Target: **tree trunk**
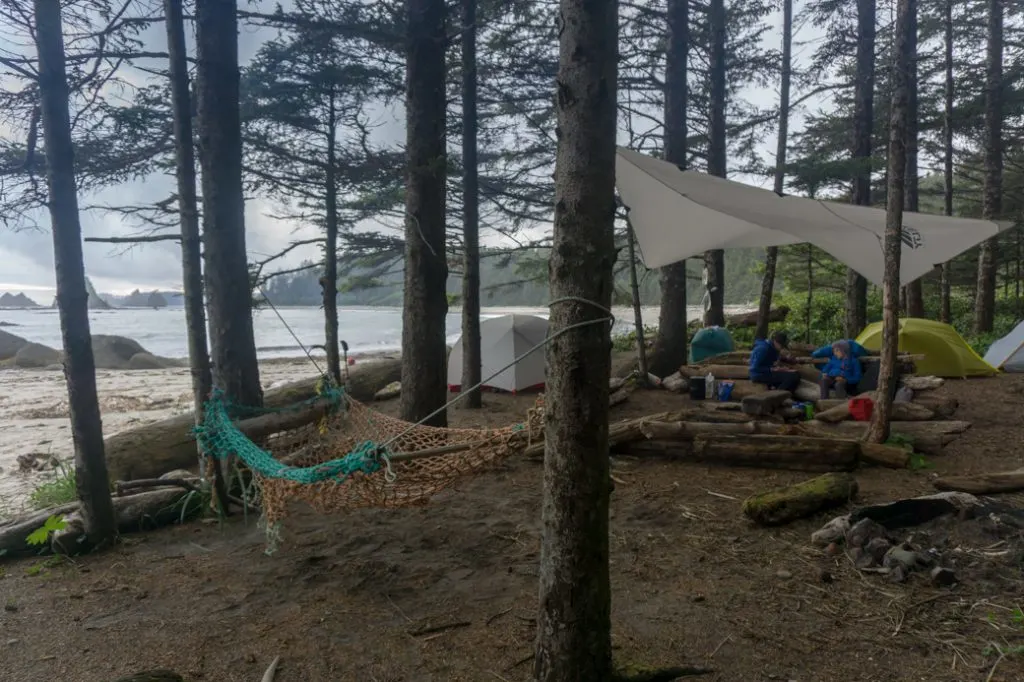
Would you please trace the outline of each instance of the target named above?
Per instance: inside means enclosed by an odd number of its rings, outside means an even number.
[[[987,0],[988,14],[988,36],[986,66],[984,156],[984,172],[982,206],[982,217],[991,220],[999,219],[1001,213],[1002,171],[1003,76],[1002,71],[1003,49],[1003,0]],[[992,332],[994,323],[996,272],[997,263],[995,254],[998,244],[997,238],[991,238],[980,245],[979,254],[974,325],[975,333]]]
[[[689,29],[689,0],[668,0],[667,12],[668,26],[665,81],[664,142],[666,160],[684,169],[688,166],[687,128]],[[650,360],[650,371],[661,377],[670,374],[687,361],[688,337],[687,304],[687,273],[686,260],[661,268],[660,279],[661,296],[658,332]]]
[[[708,8],[708,19],[711,38],[709,79],[710,87],[708,174],[724,178],[727,176],[726,102],[727,87],[726,80],[726,14],[724,0],[710,0]],[[724,250],[717,249],[705,252],[705,266],[707,271],[709,306],[703,323],[708,326],[725,326],[724,307]]]
[[[325,212],[326,240],[324,254],[324,274],[321,283],[325,323],[325,339],[326,361],[328,373],[337,385],[342,385],[337,297],[337,264],[338,220],[336,166],[337,123],[336,96],[332,87],[329,97],[329,105],[327,126],[325,188]]]
[[[443,408],[447,396],[446,319],[448,307],[446,284],[448,272],[445,250],[446,134],[445,0],[407,0],[406,104],[407,130],[407,174],[405,204],[405,278],[403,313],[401,418],[407,421],[442,427],[447,425],[447,415]]]
[[[462,333],[463,363],[461,384],[463,391],[480,383],[482,379],[480,316],[479,200],[478,193],[477,117],[476,0],[462,0],[462,96],[463,212],[464,269],[462,284]],[[476,408],[482,407],[481,392],[475,389],[463,398],[465,407]]]
[[[645,386],[648,384],[649,368],[647,357],[646,341],[642,313],[634,243],[635,239],[632,225],[627,221],[627,246],[632,303],[634,312],[634,319],[638,356],[638,369],[640,376],[639,380],[640,384]]]
[[[783,0],[782,54],[778,134],[775,172],[774,177],[774,191],[781,196],[784,191],[787,152],[792,50],[792,0]],[[762,280],[755,338],[767,338],[778,255],[778,247],[767,247],[765,258],[765,269]]]
[[[874,119],[875,43],[876,0],[857,0],[857,13],[858,17],[853,134],[853,156],[856,166],[852,195],[854,204],[871,206],[872,136]],[[845,333],[848,338],[855,338],[867,324],[867,281],[850,268],[847,273]]]
[[[54,264],[56,275],[56,295],[61,327],[72,436],[75,455],[76,489],[89,546],[98,547],[115,542],[117,532],[116,521],[108,486],[101,418],[96,387],[95,366],[91,342],[75,171],[60,3],[56,0],[35,0],[36,40],[38,55],[38,82],[47,173],[48,204],[54,248]]]
[[[609,545],[609,505],[610,495],[608,402],[611,364],[610,326],[606,319],[614,287],[614,213],[617,63],[618,32],[616,0],[595,0],[585,3],[562,3],[559,69],[556,83],[557,141],[553,243],[549,267],[552,300],[561,301],[551,308],[551,340],[547,352],[549,371],[547,383],[539,611],[534,676],[537,682],[576,680],[607,682],[611,676]]]
[[[946,0],[944,8],[944,64],[945,76],[943,130],[944,200],[944,215],[953,216],[953,201],[954,183],[953,160],[954,70],[953,55],[954,51],[953,8],[954,0]],[[950,299],[950,263],[942,264],[940,287],[940,321],[949,324],[951,320]]]
[[[194,142],[192,123],[192,108],[187,59],[182,0],[166,0],[164,5],[169,57],[169,76],[171,92],[176,159],[176,173],[182,256],[183,288],[187,336],[192,382],[195,425],[201,425],[203,418],[203,407],[212,390],[212,378],[208,346],[203,286],[201,239],[196,188]],[[214,485],[222,513],[228,513],[227,489],[219,462],[213,461]],[[203,453],[199,452],[199,475],[204,476],[206,462]]]
[[[246,252],[239,97],[240,80],[237,49],[237,0],[199,1],[196,6],[197,87],[203,210],[203,236],[206,292],[210,327],[214,382],[234,403],[258,407],[262,399],[251,312],[251,292]]]
[[[866,438],[869,442],[882,443],[889,438],[889,426],[898,350],[898,308],[900,265],[902,238],[902,224],[907,167],[908,113],[911,84],[911,65],[917,56],[912,50],[917,40],[911,40],[911,34],[916,28],[916,0],[899,0],[894,35],[896,60],[893,71],[894,84],[890,128],[886,228],[884,242],[883,319],[883,334],[878,385],[871,425]]]
[[[909,65],[909,83],[907,125],[907,159],[905,177],[905,211],[919,212],[919,187],[918,138],[919,134],[918,75],[917,61],[916,56]],[[908,317],[921,318],[925,317],[922,277],[905,285],[906,313]],[[912,24],[908,36],[910,54],[917,55],[918,30],[916,12],[911,18]]]

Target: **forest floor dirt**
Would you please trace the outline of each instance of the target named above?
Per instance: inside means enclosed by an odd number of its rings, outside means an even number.
[[[462,482],[424,507],[321,517],[297,507],[287,520],[278,552],[266,556],[265,536],[253,519],[194,523],[129,537],[115,550],[66,562],[23,560],[0,564],[0,681],[106,682],[143,669],[170,668],[196,682],[256,682],[275,655],[282,657],[277,682],[361,682],[520,681],[530,679],[536,612],[542,465],[516,460]],[[777,529],[757,529],[739,513],[740,501],[753,493],[809,477],[801,473],[717,468],[691,464],[615,458],[611,529],[614,656],[624,663],[706,666],[716,672],[696,679],[724,682],[1008,681],[1024,678],[1024,545],[1020,532],[998,535],[980,519],[960,528],[955,520],[935,522],[913,540],[937,545],[961,580],[954,588],[934,588],[924,572],[899,585],[856,570],[846,555],[831,556],[810,544],[808,536],[841,509]],[[1020,468],[1024,449],[1024,376],[948,382],[945,389],[962,402],[956,417],[974,425],[927,469],[858,471],[860,502],[880,502],[932,492],[935,475]],[[452,426],[504,425],[522,420],[534,397],[488,395],[484,411],[453,410]],[[671,409],[688,399],[663,392],[638,392],[611,413],[615,420]],[[1024,507],[1024,496],[1003,496],[1001,501]]]

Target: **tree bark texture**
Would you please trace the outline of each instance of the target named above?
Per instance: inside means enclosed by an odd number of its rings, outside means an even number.
[[[908,36],[910,54],[915,55],[909,66],[907,144],[907,159],[905,177],[905,211],[919,212],[919,185],[918,138],[919,134],[918,73],[916,54],[918,50],[918,23],[915,11],[912,16]],[[906,284],[905,288],[906,312],[908,317],[925,318],[922,277]]]
[[[648,385],[649,367],[647,355],[645,332],[643,322],[635,251],[635,238],[632,225],[627,222],[627,246],[632,303],[634,312],[634,321],[636,336],[638,364],[641,385]],[[668,372],[669,376],[674,372]]]
[[[478,181],[478,152],[477,148],[478,118],[477,106],[476,11],[477,0],[462,0],[462,91],[463,127],[462,134],[463,190],[463,244],[464,250],[462,292],[462,344],[463,350],[462,391],[482,381],[482,366],[480,316],[479,198]],[[463,398],[465,407],[478,408],[482,406],[481,391],[475,389]]]
[[[401,417],[410,422],[421,422],[444,405],[447,396],[446,347],[445,325],[448,306],[446,291],[448,271],[445,250],[446,132],[445,54],[446,38],[445,28],[446,8],[443,0],[406,0],[407,17],[406,88],[407,153],[404,304],[403,308]],[[447,425],[447,414],[443,411],[423,423],[442,427]]]
[[[878,388],[875,394],[875,406],[866,440],[879,444],[888,439],[892,406],[893,385],[897,361],[899,328],[899,286],[903,215],[907,164],[909,98],[911,86],[911,63],[917,57],[912,50],[915,42],[910,37],[916,25],[917,0],[898,0],[897,17],[894,31],[896,60],[893,71],[894,83],[890,127],[886,228],[884,242],[883,317],[883,333]]]
[[[783,0],[782,54],[779,113],[779,122],[774,180],[774,191],[781,196],[784,191],[788,136],[792,51],[792,31],[793,13],[792,0]],[[778,247],[767,247],[765,255],[765,269],[762,280],[755,338],[767,338],[778,256]]]
[[[853,182],[853,204],[871,206],[872,137],[874,118],[875,39],[876,0],[857,0],[857,12],[858,16],[853,133],[853,158],[857,164]],[[845,331],[848,338],[855,338],[867,324],[867,281],[852,269],[847,270]]]
[[[103,546],[116,540],[117,528],[107,477],[101,417],[98,401],[89,321],[75,170],[60,3],[56,0],[35,0],[36,42],[38,53],[38,81],[47,171],[48,205],[53,238],[57,301],[62,335],[72,437],[75,455],[76,491],[81,504],[83,522],[90,546]]]
[[[953,0],[946,0],[943,14],[944,32],[944,70],[945,74],[943,132],[944,215],[953,216],[953,196],[954,188],[953,155],[954,75],[954,61]],[[951,320],[950,299],[950,263],[942,264],[940,287],[940,321],[949,324]]]
[[[202,424],[204,402],[210,395],[212,388],[212,376],[208,346],[203,284],[201,241],[197,196],[192,111],[182,0],[164,0],[169,60],[169,76],[172,104],[176,162],[176,174],[182,256],[182,276],[188,348],[192,382],[195,425]],[[214,462],[214,484],[222,510],[226,513],[228,509],[227,491],[219,462]],[[205,472],[205,459],[200,451],[200,476]]]
[[[198,0],[196,7],[197,91],[203,212],[203,237],[206,292],[209,318],[214,381],[234,403],[258,407],[262,399],[251,312],[251,293],[246,251],[239,100],[238,28],[236,0]]]
[[[337,126],[336,97],[332,87],[329,96],[326,147],[327,153],[325,175],[325,219],[326,235],[324,257],[324,273],[321,284],[324,309],[326,362],[329,375],[338,386],[342,385],[337,297],[337,264],[338,222],[336,162]]]
[[[710,0],[708,7],[708,19],[711,39],[709,79],[710,91],[708,174],[725,178],[727,174],[726,99],[727,90],[726,75],[726,14],[724,0]],[[716,249],[705,253],[709,305],[704,321],[707,326],[725,326],[724,307],[724,250]]]
[[[562,0],[559,67],[556,83],[557,139],[553,246],[549,265],[552,305],[550,323],[553,339],[547,350],[549,373],[547,383],[539,611],[534,676],[538,682],[584,681],[607,682],[611,676],[609,545],[609,431],[610,325],[605,320],[613,294],[615,149],[616,136],[617,52],[608,47],[618,45],[617,0],[594,0],[584,3]]]
[[[664,130],[665,159],[685,169],[688,163],[687,126],[689,31],[689,0],[668,0],[667,12],[668,26],[668,48],[666,54]],[[660,279],[661,296],[658,332],[650,360],[650,371],[661,377],[668,375],[687,361],[688,338],[687,305],[687,273],[686,260],[661,268]]]
[[[982,218],[994,220],[1000,217],[1002,207],[1001,203],[1003,162],[1002,156],[1003,94],[1003,32],[1004,0],[987,0],[988,16],[988,40],[987,45],[984,125],[984,171],[982,205]],[[992,238],[980,244],[978,266],[974,327],[975,333],[990,332],[993,328],[995,311],[996,257],[998,238]]]

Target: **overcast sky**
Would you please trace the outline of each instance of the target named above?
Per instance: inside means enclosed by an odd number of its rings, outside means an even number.
[[[84,245],[86,271],[99,291],[107,293],[127,293],[135,289],[180,289],[181,272],[179,247],[174,241],[127,248],[120,245],[88,243]],[[48,230],[6,231],[0,228],[0,293],[22,291],[45,305],[52,300],[54,284],[52,236]],[[258,199],[248,202],[246,213],[247,246],[251,260],[276,252],[293,240],[314,235],[300,226],[268,217],[274,206]],[[174,189],[173,177],[154,177],[143,181],[117,187],[95,196],[80,198],[81,204],[141,204],[165,199]],[[137,226],[123,221],[119,216],[91,211],[81,213],[83,236],[114,236],[138,233]],[[263,42],[275,35],[274,31],[244,27],[239,36],[240,59],[243,64],[249,61]],[[404,139],[403,125],[390,114],[382,114],[380,135],[396,140]],[[163,24],[150,27],[144,37],[147,49],[164,51],[166,45]],[[293,267],[305,259],[316,257],[316,247],[298,248],[278,264],[280,268]],[[761,106],[774,106],[778,94],[771,89],[742,93],[745,98]],[[778,27],[764,38],[771,46],[778,42]],[[40,213],[40,225],[48,224],[45,214]],[[768,19],[773,24],[780,24],[780,16]],[[766,150],[765,157],[771,158],[772,151]],[[806,35],[799,35],[796,40],[806,39]]]

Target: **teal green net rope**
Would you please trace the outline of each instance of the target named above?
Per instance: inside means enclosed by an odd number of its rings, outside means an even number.
[[[295,467],[281,463],[270,453],[259,447],[237,428],[231,418],[233,412],[255,413],[250,407],[232,411],[231,406],[220,389],[216,389],[204,406],[204,423],[195,429],[196,436],[208,456],[223,460],[233,455],[238,457],[253,471],[263,477],[289,480],[304,484],[310,484],[331,480],[342,482],[354,473],[361,472],[371,474],[381,469],[383,465],[379,445],[371,441],[365,441],[341,458],[307,467]],[[343,391],[337,387],[326,386],[318,396],[293,406],[276,409],[260,409],[259,413],[290,411],[326,398],[331,401],[331,410],[343,409],[345,397]]]

